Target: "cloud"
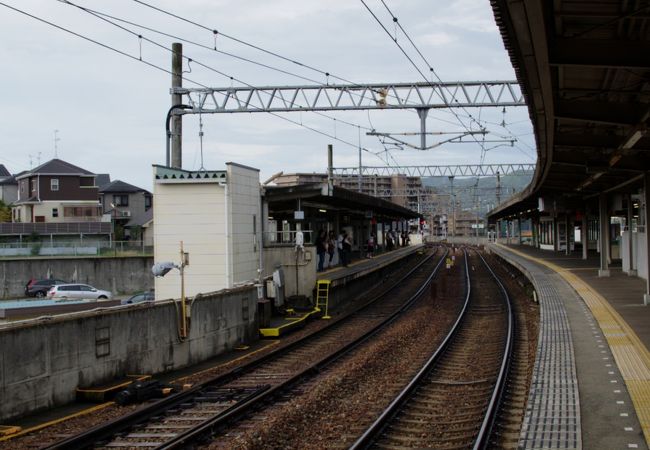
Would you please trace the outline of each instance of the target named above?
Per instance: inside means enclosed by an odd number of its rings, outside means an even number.
[[[418,42],[419,42],[425,45],[434,46],[440,46],[447,45],[455,41],[456,41],[456,37],[452,34],[441,31],[422,35],[418,38]]]
[[[142,60],[160,67],[161,71],[4,8],[0,12],[0,58],[4,63],[0,81],[5,88],[0,109],[0,161],[12,171],[24,170],[40,152],[43,161],[53,156],[53,130],[59,129],[59,155],[72,163],[150,189],[152,184],[151,164],[165,162],[165,119],[170,103],[170,54],[167,49],[175,39],[140,30],[143,36],[159,41],[164,49],[142,42]],[[297,65],[218,35],[217,48],[320,82],[358,82],[409,82],[422,80],[392,41],[359,2],[344,0],[295,0],[261,1],[217,0],[159,1],[154,4],[208,27],[203,29],[125,0],[75,0],[81,4],[212,47],[214,41],[213,28],[302,63]],[[345,143],[266,114],[204,115],[204,166],[219,171],[227,160],[261,168],[263,177],[279,171],[324,171],[327,144],[335,144],[335,167],[358,166],[358,145],[380,153],[384,148],[377,138],[364,135],[367,129],[346,125],[344,121],[381,131],[416,132],[420,124],[414,111],[328,112],[338,123],[315,113],[285,114],[288,118],[345,141]],[[508,79],[514,75],[486,0],[458,0],[436,4],[423,0],[393,0],[389,5],[420,49],[444,80],[481,79]],[[309,84],[314,83],[186,43],[183,52],[194,61],[183,85],[192,86],[191,80],[210,87],[249,84],[257,86]],[[139,38],[60,2],[7,0],[12,5],[137,57],[141,54]],[[477,158],[477,146],[443,148],[429,152],[393,152],[401,165],[471,162]],[[185,168],[200,167],[197,115],[186,115],[183,120],[183,141]],[[443,131],[460,128],[454,115],[430,112],[428,129]],[[395,26],[379,2],[370,5],[393,34]],[[497,123],[501,121],[500,110],[471,113]],[[385,165],[377,156],[363,151],[363,165]],[[495,156],[508,155],[507,149],[499,149]],[[399,44],[408,43],[400,35]]]

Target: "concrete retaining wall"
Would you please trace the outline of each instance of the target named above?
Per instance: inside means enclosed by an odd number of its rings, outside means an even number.
[[[50,277],[57,278],[73,282],[87,283],[99,289],[111,290],[114,294],[123,294],[152,289],[154,285],[154,279],[150,269],[153,264],[153,257],[141,257],[87,258],[37,258],[6,260],[0,261],[0,298],[6,299],[11,298],[24,297],[24,286],[30,278],[42,279]]]
[[[152,304],[137,304],[54,317],[46,321],[41,320],[19,323],[0,329],[0,422],[32,412],[71,402],[75,399],[75,388],[99,384],[129,374],[154,374],[180,368],[206,360],[239,344],[257,339],[257,289],[252,286],[217,292],[197,298],[191,306],[191,324],[189,338],[181,343],[177,333],[177,307],[171,300]]]

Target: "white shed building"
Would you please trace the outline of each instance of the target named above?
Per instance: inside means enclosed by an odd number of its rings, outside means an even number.
[[[156,263],[167,261],[181,264],[180,246],[182,241],[184,251],[189,254],[189,263],[185,268],[185,294],[189,296],[233,287],[237,285],[255,281],[259,275],[261,244],[261,210],[259,170],[234,163],[227,163],[224,171],[191,171],[154,165],[154,259]],[[179,298],[181,291],[180,271],[174,270],[155,280],[156,299]]]

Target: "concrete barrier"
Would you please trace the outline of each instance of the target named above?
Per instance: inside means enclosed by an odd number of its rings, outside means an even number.
[[[253,285],[198,296],[191,304],[191,325],[188,339],[181,343],[178,337],[178,306],[172,301],[120,306],[10,324],[0,328],[0,422],[74,401],[76,387],[88,387],[130,374],[153,374],[170,371],[203,361],[230,349],[241,343],[256,340],[258,336],[257,315],[257,290]]]
[[[4,299],[11,298],[24,297],[24,287],[30,278],[43,279],[48,277],[61,279],[72,282],[87,283],[99,289],[111,290],[114,294],[124,294],[153,289],[154,279],[150,269],[153,264],[153,257],[133,256],[135,257],[91,257],[69,258],[31,258],[4,260],[0,261],[0,298]]]

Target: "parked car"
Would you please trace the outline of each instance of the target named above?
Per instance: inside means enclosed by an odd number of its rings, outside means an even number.
[[[85,284],[59,284],[51,287],[47,294],[48,298],[55,299],[91,299],[104,300],[112,298],[112,294],[110,291],[100,290]]]
[[[68,282],[63,280],[50,278],[50,279],[37,280],[32,278],[28,282],[25,286],[25,295],[29,297],[36,297],[41,298],[46,296],[50,288],[55,285],[63,284],[67,284]]]
[[[142,292],[134,295],[128,298],[121,300],[121,305],[132,304],[144,302],[150,302],[155,300],[155,294],[152,290],[147,292]]]

